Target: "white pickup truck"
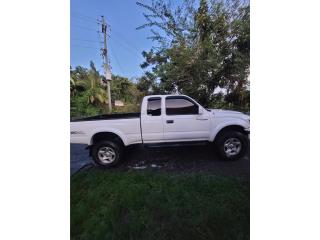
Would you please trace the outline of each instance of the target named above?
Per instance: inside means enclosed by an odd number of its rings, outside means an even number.
[[[71,143],[87,144],[90,150],[90,154],[95,162],[100,165],[107,167],[111,167],[120,162],[123,154],[124,147],[135,144],[142,144],[150,146],[162,146],[181,144],[210,143],[216,148],[220,156],[225,159],[236,159],[242,157],[248,149],[249,142],[248,137],[250,130],[250,123],[249,116],[240,112],[223,110],[206,109],[190,97],[183,95],[152,95],[144,97],[141,106],[141,113],[110,114],[84,118],[71,121]]]

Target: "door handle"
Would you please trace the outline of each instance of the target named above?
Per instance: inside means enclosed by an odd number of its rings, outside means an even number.
[[[166,123],[170,124],[174,123],[174,120],[166,120]]]
[[[196,120],[210,120],[207,118],[196,118]]]

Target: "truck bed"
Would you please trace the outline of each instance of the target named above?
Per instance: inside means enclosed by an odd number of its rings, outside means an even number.
[[[141,134],[140,119],[140,113],[124,113],[122,114],[108,114],[72,120],[70,126],[71,135],[70,139],[71,143],[75,143],[84,144],[90,145],[92,138],[96,133],[103,132],[110,132],[115,134],[119,136],[123,141],[125,145],[133,144],[142,142]]]

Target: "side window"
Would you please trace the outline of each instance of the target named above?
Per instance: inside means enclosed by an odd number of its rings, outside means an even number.
[[[196,104],[185,98],[181,97],[167,97],[166,100],[166,114],[169,115],[179,115],[198,114],[199,112],[199,108]]]
[[[150,98],[148,99],[147,108],[147,115],[152,116],[160,116],[161,114],[161,98]]]

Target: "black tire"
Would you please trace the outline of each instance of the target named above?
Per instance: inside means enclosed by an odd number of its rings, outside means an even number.
[[[249,148],[249,141],[248,136],[240,132],[232,130],[221,133],[221,134],[218,135],[216,141],[215,139],[215,143],[218,153],[220,157],[226,160],[236,160],[242,158],[247,152]],[[231,139],[235,139],[239,141],[241,143],[240,148],[241,146],[239,153],[232,153],[236,155],[227,155],[225,144],[228,140],[230,141]]]
[[[121,162],[123,153],[123,146],[116,141],[109,140],[106,140],[95,143],[92,147],[92,152],[91,152],[94,162],[100,166],[107,168],[110,168],[115,166]],[[114,155],[114,159],[106,161],[106,159],[104,162],[101,158],[101,155],[99,158],[99,153],[100,149],[101,151],[105,149],[109,149],[111,153],[114,152],[115,156]]]

